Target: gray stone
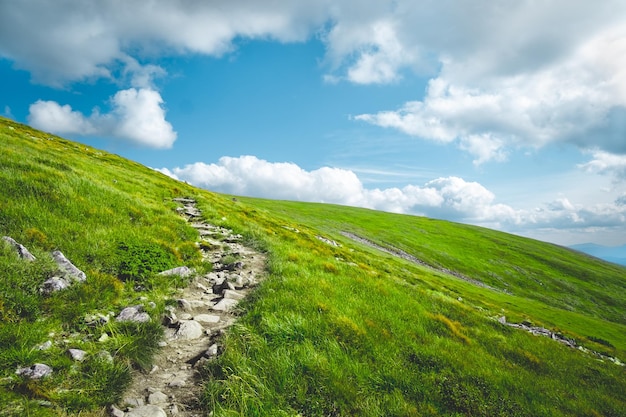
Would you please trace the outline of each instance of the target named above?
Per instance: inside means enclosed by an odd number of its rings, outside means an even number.
[[[132,306],[124,308],[119,314],[116,318],[116,320],[121,322],[125,321],[140,322],[146,322],[150,321],[150,316],[143,311],[143,306],[139,305],[135,305],[137,306]]]
[[[10,237],[8,236],[3,236],[2,239],[10,244],[15,249],[18,254],[18,256],[22,259],[29,261],[35,261],[36,259],[28,250],[27,248]]]
[[[183,340],[193,340],[202,337],[204,330],[202,326],[199,322],[191,320],[181,321],[179,327],[174,336],[176,339]]]
[[[83,361],[87,353],[83,350],[77,349],[68,349],[68,352],[71,358],[75,361]]]
[[[70,285],[68,281],[60,277],[54,276],[44,281],[44,282],[41,288],[41,293],[48,294],[68,288]]]
[[[178,299],[177,302],[180,308],[185,311],[191,311],[192,309],[192,307],[189,301],[185,299]]]
[[[86,281],[86,276],[84,272],[79,269],[68,260],[60,251],[57,250],[52,252],[52,256],[64,278],[71,282],[75,281],[82,282]]]
[[[125,412],[119,409],[114,405],[110,405],[108,410],[109,414],[110,417],[125,417]]]
[[[45,377],[49,375],[53,372],[52,368],[45,364],[37,363],[29,367],[18,368],[15,374],[31,379],[40,379]]]
[[[167,402],[168,400],[168,396],[160,391],[158,391],[151,393],[148,397],[148,404],[162,404]]]
[[[193,271],[189,268],[186,266],[182,266],[160,272],[159,275],[171,276],[172,275],[178,275],[182,277],[186,277],[192,275]]]
[[[193,319],[198,322],[203,323],[218,323],[220,320],[220,316],[216,315],[204,314],[198,314],[200,315],[196,315]]]
[[[131,407],[140,407],[145,405],[144,400],[141,398],[125,398],[123,401],[124,404],[126,404]]]
[[[168,383],[168,386],[172,388],[180,388],[186,386],[186,382],[185,380],[181,378],[177,378]]]
[[[212,307],[213,310],[218,311],[222,311],[227,312],[229,311],[237,305],[238,301],[239,300],[233,299],[224,298],[217,303],[217,304]]]
[[[133,409],[125,414],[125,417],[167,417],[167,415],[163,409],[157,406],[153,405],[144,405],[146,406],[141,406]]]
[[[233,290],[225,290],[224,293],[224,297],[225,299],[240,300],[244,298],[246,296],[245,295],[240,293]]]
[[[216,344],[212,344],[207,350],[205,353],[207,356],[212,357],[217,356],[218,352],[218,345]]]

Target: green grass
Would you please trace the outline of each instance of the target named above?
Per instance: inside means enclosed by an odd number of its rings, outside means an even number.
[[[563,333],[589,349],[626,361],[626,269],[555,246],[486,229],[434,220],[339,206],[227,197],[199,190],[122,158],[0,119],[0,232],[27,246],[38,259],[33,264],[22,261],[9,249],[0,244],[0,249],[0,348],[0,415],[87,415],[118,399],[127,385],[130,367],[148,367],[160,336],[158,319],[175,288],[186,283],[156,276],[159,270],[183,264],[200,268],[196,233],[176,212],[173,197],[188,196],[196,198],[206,220],[242,234],[246,243],[268,253],[267,278],[240,306],[240,321],[226,334],[224,354],[206,365],[204,405],[215,416],[556,416],[626,416],[626,368],[581,351],[499,324],[495,318],[505,315],[510,322],[528,321]],[[37,291],[53,267],[49,252],[58,248],[88,275],[86,282],[50,297]],[[118,312],[122,307],[142,303],[155,320],[142,326],[114,322],[89,327],[84,320],[87,314]],[[350,232],[390,249],[399,249],[416,257],[434,268],[417,265],[348,239],[341,232]],[[49,379],[30,382],[15,376],[15,368],[37,362],[46,362],[56,370]],[[88,351],[88,360],[73,364],[65,351],[72,346]],[[478,286],[436,269],[446,269],[487,284],[495,290]],[[342,244],[336,248],[316,238],[321,235]],[[54,342],[48,351],[36,347],[47,340]],[[225,256],[224,265],[237,261],[236,256]],[[97,342],[104,332],[110,339]]]

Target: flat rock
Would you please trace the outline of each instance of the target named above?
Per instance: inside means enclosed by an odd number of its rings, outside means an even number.
[[[181,340],[192,340],[200,338],[204,334],[204,330],[202,326],[199,322],[192,320],[181,320],[180,325],[178,329],[174,334],[174,338]]]
[[[37,363],[29,367],[25,367],[17,369],[16,374],[31,379],[40,379],[45,377],[49,375],[53,372],[52,368],[45,364]]]
[[[151,393],[148,397],[148,404],[152,404],[152,405],[156,404],[160,404],[167,403],[168,399],[167,395],[160,391],[158,391]]]
[[[222,311],[227,312],[229,311],[237,305],[239,300],[235,299],[223,298],[224,299],[220,300],[217,304],[212,307],[213,310],[218,311]]]
[[[223,295],[225,300],[226,299],[239,300],[244,299],[245,295],[236,291],[232,290],[228,289],[230,290],[225,290]]]
[[[124,417],[167,417],[167,415],[163,409],[155,405],[147,405],[143,406],[137,407],[126,413]]]
[[[150,321],[150,317],[147,313],[143,311],[143,306],[139,305],[135,305],[137,306],[132,306],[124,308],[115,319],[118,321],[146,322]]]
[[[220,316],[216,315],[204,314],[198,314],[200,315],[196,315],[193,319],[198,322],[203,323],[218,323],[220,320]]]

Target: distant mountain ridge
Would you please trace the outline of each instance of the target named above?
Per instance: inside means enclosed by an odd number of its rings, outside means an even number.
[[[626,266],[626,245],[610,247],[591,243],[586,243],[582,244],[578,244],[569,246],[570,248],[596,257],[607,261]]]

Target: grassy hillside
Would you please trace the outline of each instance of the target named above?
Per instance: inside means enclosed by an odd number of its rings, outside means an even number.
[[[202,268],[194,242],[199,237],[176,213],[172,197],[194,197],[208,221],[234,229],[269,256],[267,279],[241,307],[241,318],[226,337],[224,354],[207,365],[205,407],[216,416],[349,416],[429,416],[442,415],[507,416],[626,416],[626,368],[607,360],[608,356],[626,360],[626,269],[559,247],[480,228],[421,218],[336,206],[227,197],[199,190],[119,157],[0,119],[0,235],[8,235],[29,248],[38,259],[31,263],[19,260],[9,248],[0,246],[0,358],[0,415],[97,415],[104,406],[119,399],[128,383],[129,367],[147,367],[160,337],[158,326],[149,323],[129,325],[112,322],[89,327],[84,318],[89,314],[117,312],[126,305],[142,303],[157,317],[171,300],[174,288],[186,284],[162,279],[154,273],[171,266],[186,265]],[[87,282],[45,297],[38,288],[53,270],[49,252],[58,248],[88,275]],[[504,316],[510,321],[542,326],[576,340],[587,352],[501,324],[496,318]],[[33,382],[15,375],[16,368],[44,361],[55,369],[51,377]],[[345,231],[398,254],[398,250],[421,260],[421,265],[347,237]],[[79,347],[90,354],[85,362],[73,363],[66,354],[67,347]],[[36,347],[50,339],[52,348],[41,351]],[[99,341],[104,332],[110,339]]]

